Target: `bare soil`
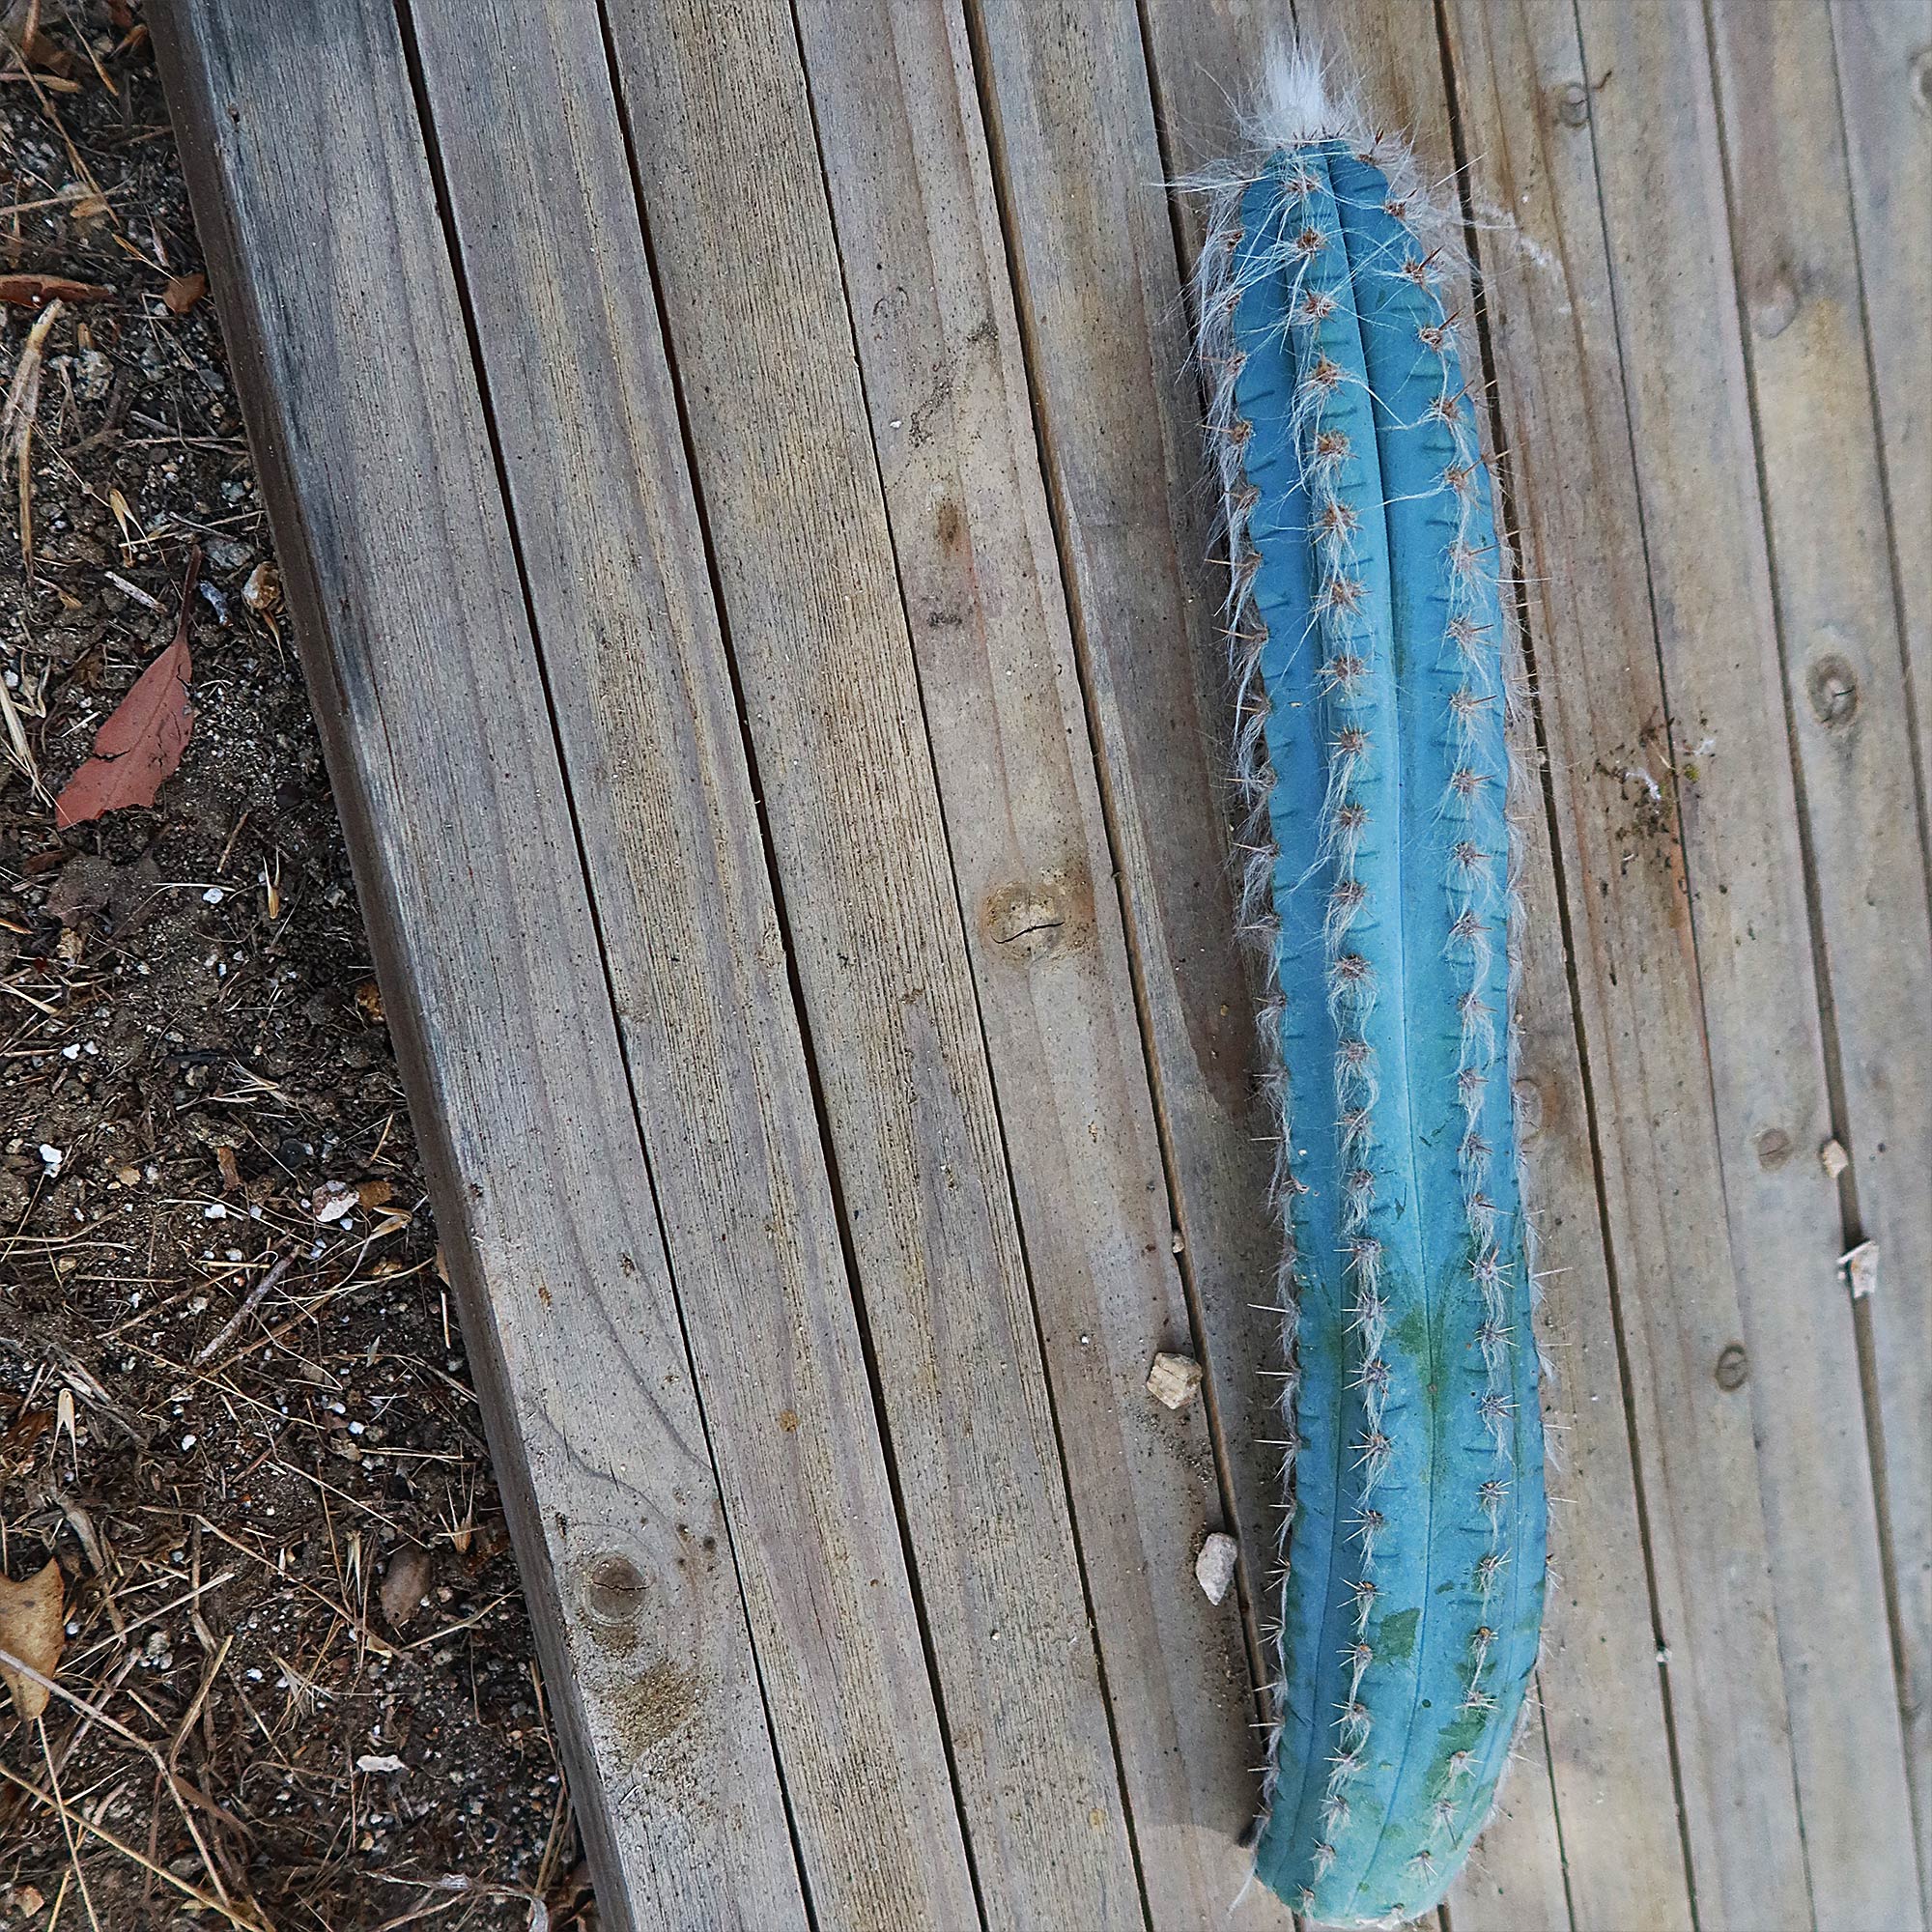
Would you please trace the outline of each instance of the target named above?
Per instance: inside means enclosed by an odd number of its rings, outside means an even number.
[[[0,1695],[0,1923],[133,1931],[188,1924],[291,1928],[587,1926],[590,1909],[540,1681],[306,693],[275,595],[270,542],[174,152],[139,14],[120,0],[72,7],[14,5],[0,60],[0,276],[44,273],[109,288],[103,299],[67,301],[47,335],[30,462],[34,557],[24,566],[14,462],[0,471],[0,1575],[17,1581],[58,1561],[67,1630],[52,1701],[30,1722]],[[204,556],[189,612],[194,733],[157,802],[58,834],[52,800],[123,694],[173,634],[190,548]],[[0,308],[0,385],[18,367],[35,308]]]

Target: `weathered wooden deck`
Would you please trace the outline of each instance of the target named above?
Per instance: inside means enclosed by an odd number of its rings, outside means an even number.
[[[172,0],[152,10],[418,1123],[609,1925],[644,1928],[1268,1927],[1287,1915],[1241,1888],[1276,1466],[1264,1149],[1223,864],[1221,659],[1180,287],[1195,231],[1155,184],[1233,142],[1229,112],[1288,9],[1187,0]],[[1932,743],[1932,0],[1296,0],[1301,30],[1347,37],[1377,106],[1467,194],[1507,487],[1520,528],[1547,810],[1531,838],[1526,1085],[1544,1225],[1556,1570],[1539,1722],[1451,1916],[1454,1932],[1922,1929],[1932,1758],[1932,979],[1920,749]],[[1142,1385],[1157,1349],[1204,1356],[1204,1399],[1171,1414]],[[1216,1609],[1190,1575],[1205,1532],[1240,1536],[1240,1589]],[[1876,1292],[1854,1299],[1838,1258],[1875,1241]]]

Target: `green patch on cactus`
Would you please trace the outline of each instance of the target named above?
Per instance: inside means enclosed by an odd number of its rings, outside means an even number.
[[[1391,1332],[1397,1346],[1411,1356],[1418,1358],[1429,1352],[1431,1346],[1428,1313],[1420,1306],[1409,1309],[1394,1325]]]
[[[1262,1045],[1281,1120],[1287,1417],[1295,1509],[1280,1603],[1280,1683],[1256,1871],[1270,1888],[1322,1924],[1363,1925],[1414,1917],[1440,1901],[1491,1808],[1535,1662],[1544,1585],[1545,1509],[1527,1242],[1518,1170],[1510,1024],[1516,919],[1505,639],[1491,487],[1441,284],[1441,257],[1406,162],[1329,109],[1304,68],[1293,77],[1277,140],[1219,181],[1198,291],[1202,360],[1215,379],[1209,423],[1223,486],[1237,690],[1236,764],[1248,810],[1243,917],[1266,962]]]
[[[1385,1662],[1406,1662],[1412,1657],[1421,1609],[1412,1607],[1385,1615],[1377,1626],[1374,1642],[1378,1659]]]

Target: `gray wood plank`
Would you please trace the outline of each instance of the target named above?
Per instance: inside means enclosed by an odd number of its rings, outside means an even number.
[[[1649,749],[1677,790],[1718,1136],[1724,1213],[1743,1325],[1725,1377],[1751,1405],[1812,1911],[1821,1926],[1916,1922],[1918,1890],[1904,1816],[1903,1761],[1885,1625],[1885,1602],[1851,1310],[1837,1280],[1838,1201],[1815,1154],[1832,1128],[1810,929],[1731,262],[1708,44],[1699,10],[1674,2],[1587,14],[1581,51],[1590,76],[1612,75],[1588,98],[1669,727]]]
[[[704,552],[604,45],[590,9],[488,0],[460,16],[437,6],[414,9],[419,64],[600,926],[675,1281],[708,1422],[807,1884],[820,1923],[856,1927],[968,1926],[979,1915],[909,1583]]]
[[[1171,1413],[1145,1387],[1156,1350],[1194,1351],[1112,867],[1043,486],[964,19],[955,0],[805,0],[796,11],[887,507],[1016,1198],[1151,1921],[1184,1929],[1225,1918],[1251,1863],[1237,1842],[1255,1809],[1252,1691],[1236,1600],[1210,1605],[1191,1577],[1194,1554],[1223,1514],[1204,1403]],[[1285,1925],[1288,1914],[1255,1889],[1235,1915],[1240,1923]]]
[[[1088,698],[1179,1231],[1229,1462],[1248,1601],[1265,1618],[1281,1518],[1280,1321],[1272,1307],[1280,1234],[1265,1211],[1272,1144],[1253,1075],[1254,993],[1238,953],[1229,876],[1227,668],[1207,563],[1211,506],[1201,457],[1198,406],[1146,69],[1134,9],[1081,0],[978,0],[968,9],[1081,675]]]
[[[1540,1728],[1533,1711],[1518,1747],[1520,1761],[1512,1766],[1499,1793],[1495,1807],[1447,1902],[1447,1922],[1454,1932],[1536,1932],[1572,1924],[1571,1904],[1564,1885],[1563,1849],[1553,1790],[1548,1775],[1548,1756],[1536,1733]]]
[[[1658,756],[1663,704],[1589,124],[1590,95],[1571,9],[1540,0],[1456,0],[1447,14],[1500,385],[1547,742],[1621,1340],[1632,1400],[1661,1641],[1699,1908],[1704,1924],[1809,1923],[1809,1907],[1795,1804],[1772,1767],[1789,1762],[1788,1729],[1748,1406],[1716,1375],[1721,1353],[1744,1336],[1736,1269],[1724,1233],[1720,1138],[1710,1091],[1673,772]],[[1571,1866],[1578,1925],[1648,1922],[1638,1906],[1652,1867],[1583,1866]],[[1578,1728],[1578,1759],[1602,1777],[1609,1768],[1594,1745],[1643,1748],[1641,1731],[1617,1742],[1618,1706],[1606,1701]],[[1588,1847],[1589,1813],[1572,1805],[1577,1853]],[[1571,1702],[1549,1700],[1552,1742]]]
[[[804,1911],[730,1548],[675,1309],[530,633],[391,9],[376,0],[322,0],[298,14],[262,0],[181,0],[154,21],[306,665],[452,1268],[494,1453],[607,1921],[616,1927],[804,1927]]]
[[[1124,1927],[1145,1922],[1023,1253],[907,630],[792,21],[781,5],[714,9],[678,0],[618,0],[609,16],[673,353],[860,1279],[914,1560],[985,1911],[998,1925]]]
[[[1887,1496],[1894,1503],[1893,1551],[1906,1545],[1902,1577],[1932,1558],[1920,1536],[1932,1465],[1932,927],[1911,734],[1911,693],[1886,537],[1886,508],[1829,11],[1810,0],[1716,0],[1712,13],[1736,262],[1809,879],[1816,909],[1835,1079],[1834,1111],[1852,1163],[1840,1185],[1848,1219],[1844,1242],[1876,1239],[1883,1303],[1872,1308]],[[1826,1858],[1863,1860],[1881,1832],[1892,1847],[1912,1837],[1908,1789],[1886,1758],[1855,1799],[1866,1822]],[[1898,1589],[1895,1575],[1888,1592],[1899,1605],[1907,1724],[1916,1728],[1910,1687],[1932,1663],[1923,1592]],[[1908,1844],[1886,1860],[1889,1889],[1861,1907],[1903,1926],[1924,1922],[1909,1898],[1914,1861]]]
[[[1932,282],[1932,0],[1842,0],[1832,9],[1839,99],[1889,525],[1889,545],[1912,706],[1909,714],[1920,814],[1927,809],[1927,758],[1932,755],[1932,319],[1926,304]],[[1880,1227],[1882,1293],[1870,1305],[1874,1369],[1883,1431],[1890,1552],[1898,1606],[1909,1776],[1913,1778],[1921,1877],[1932,1913],[1932,1265]],[[1916,1144],[1888,1141],[1889,1155],[1917,1169],[1923,1207],[1923,1138]],[[1923,1004],[1909,1036],[1923,1044]],[[1861,1183],[1860,1223],[1872,1221]],[[1869,1145],[1858,1154],[1861,1171],[1872,1167]]]
[[[1932,327],[1926,320],[1926,290],[1932,286],[1932,0],[1831,0],[1832,22],[1873,378],[1892,525],[1892,559],[1898,582],[1908,660],[1913,668],[1918,775],[1922,788],[1932,765],[1932,545],[1924,539],[1932,527]],[[1919,1709],[1932,1714],[1932,1687],[1928,1687]],[[1932,1435],[1932,1416],[1921,1425]]]

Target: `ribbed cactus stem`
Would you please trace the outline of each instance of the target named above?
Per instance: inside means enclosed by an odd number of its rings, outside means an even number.
[[[1236,769],[1249,811],[1243,915],[1266,960],[1262,1050],[1283,1134],[1278,1174],[1293,1523],[1280,1593],[1279,1680],[1257,1875],[1314,1920],[1343,1927],[1409,1919],[1440,1901],[1491,1808],[1538,1656],[1545,1567],[1543,1452],[1513,1094],[1514,875],[1509,657],[1491,488],[1435,253],[1403,151],[1391,151],[1328,108],[1302,69],[1291,91],[1288,124],[1251,164],[1219,178],[1197,294],[1203,358],[1211,381],[1210,437],[1223,483],[1237,710]]]

